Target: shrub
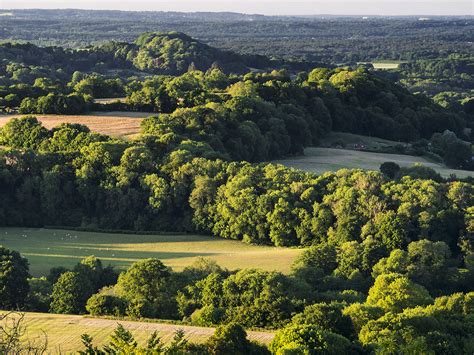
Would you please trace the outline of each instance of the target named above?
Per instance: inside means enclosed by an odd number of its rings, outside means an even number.
[[[195,311],[191,316],[191,321],[195,324],[203,326],[210,326],[221,323],[222,320],[225,314],[225,310],[221,308],[211,305],[207,305]]]
[[[380,168],[380,172],[387,177],[391,179],[393,179],[396,177],[400,170],[400,166],[397,164],[393,162],[385,162],[381,164]]]
[[[218,327],[212,337],[207,341],[206,345],[208,353],[215,355],[224,355],[231,354],[236,355],[259,354],[269,354],[268,350],[263,346],[252,342],[247,339],[247,335],[245,329],[240,325],[235,323],[231,323],[226,325]]]
[[[86,309],[91,315],[98,316],[104,315],[119,316],[123,316],[125,313],[125,309],[126,303],[122,298],[115,296],[102,294],[98,293],[100,294],[95,294],[89,298],[86,305]]]
[[[352,346],[350,341],[346,338],[340,335],[321,330],[316,325],[300,324],[292,324],[278,331],[275,336],[269,347],[272,354],[315,354],[319,353],[324,354],[332,354],[336,355],[349,353]]]

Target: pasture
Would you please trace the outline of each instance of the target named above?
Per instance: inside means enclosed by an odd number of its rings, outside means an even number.
[[[171,234],[149,235],[101,233],[48,229],[6,228],[0,228],[0,244],[10,249],[17,250],[30,261],[30,273],[35,276],[46,275],[52,267],[62,266],[71,267],[83,258],[90,255],[94,255],[102,260],[106,264],[111,264],[122,270],[138,260],[148,258],[158,258],[165,264],[178,271],[191,264],[199,257],[206,257],[231,270],[251,267],[284,272],[288,272],[293,261],[301,253],[302,249],[297,249],[250,245],[237,241],[216,237],[182,234]]]
[[[108,104],[118,102],[125,102],[126,100],[126,98],[125,97],[121,97],[119,98],[98,98],[94,99],[94,103],[103,104]]]
[[[38,114],[34,115],[46,128],[51,129],[63,123],[76,123],[86,125],[92,131],[108,135],[113,137],[132,138],[140,133],[140,125],[143,118],[153,115],[153,113],[141,112],[126,112],[113,111],[109,112],[92,112],[86,115],[49,115]],[[17,117],[21,117],[25,115],[13,114],[15,115],[8,115],[0,116],[0,127],[4,126],[10,119]]]
[[[201,343],[208,339],[214,332],[214,328],[167,324],[149,322],[127,321],[85,317],[76,315],[65,315],[41,313],[35,313],[27,312],[25,316],[23,325],[27,327],[25,337],[38,343],[44,339],[44,333],[47,334],[48,353],[71,353],[83,349],[81,339],[82,334],[87,333],[94,338],[94,345],[100,346],[107,342],[119,322],[132,333],[140,345],[145,345],[146,341],[153,332],[157,331],[163,342],[167,343],[171,341],[176,330],[180,329],[184,330],[187,339],[193,342]],[[248,331],[248,338],[266,344],[268,344],[273,338],[275,334],[268,332]]]
[[[365,149],[376,150],[395,146],[403,143],[398,142],[376,137],[365,136],[351,133],[333,131],[321,138],[320,143],[320,147],[335,148],[333,147],[342,148],[348,148],[353,147],[356,145],[364,145]]]
[[[389,70],[398,69],[399,65],[400,67],[401,62],[372,62],[373,67],[376,69],[385,70]]]
[[[458,170],[450,169],[441,164],[431,162],[422,157],[395,154],[377,153],[353,150],[318,147],[314,147],[305,149],[304,156],[273,161],[273,163],[278,163],[290,167],[320,174],[330,171],[334,172],[345,168],[350,169],[379,170],[380,165],[384,162],[390,161],[398,164],[402,167],[410,167],[417,163],[432,168],[444,177],[454,174],[458,177],[462,178],[474,175],[473,171]]]
[[[401,63],[404,63],[400,61],[378,61],[376,62],[360,62],[356,64],[373,64],[371,65],[375,68],[373,69],[384,70],[391,70],[398,69]]]

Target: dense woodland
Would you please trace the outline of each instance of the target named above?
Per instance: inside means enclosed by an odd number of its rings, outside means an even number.
[[[162,132],[155,129],[168,127],[157,116],[144,120],[142,140],[131,143],[92,133],[84,126],[65,124],[51,131],[46,130],[33,116],[13,120],[2,129],[3,143],[12,147],[1,150],[1,224],[32,226],[56,224],[96,229],[105,228],[195,231],[250,243],[309,247],[296,262],[290,275],[251,269],[230,272],[211,262],[203,260],[180,273],[174,272],[156,259],[141,260],[120,275],[93,257],[84,260],[71,270],[56,267],[46,278],[28,278],[28,261],[16,253],[2,248],[1,307],[16,309],[139,318],[173,319],[200,325],[228,325],[218,330],[234,329],[224,344],[239,339],[244,343],[241,353],[280,353],[287,350],[302,353],[307,350],[335,353],[369,353],[396,349],[409,352],[468,353],[472,351],[472,309],[474,274],[473,183],[468,181],[445,181],[428,169],[402,169],[393,176],[385,165],[381,173],[344,170],[319,176],[271,164],[228,161],[204,140],[192,140],[186,133]],[[248,342],[238,324],[247,327],[279,329],[269,349]],[[226,353],[211,350],[206,342],[203,348],[189,344],[188,353]],[[92,339],[85,337],[86,347],[93,347]]]
[[[472,75],[474,22],[471,17],[433,17],[421,22],[418,17],[384,17],[370,16],[366,19],[359,17],[333,17],[329,16],[311,17],[275,17],[226,13],[186,13],[55,10],[13,10],[10,16],[3,16],[0,38],[7,41],[17,40],[28,41],[45,46],[65,46],[71,48],[81,48],[110,41],[131,42],[143,32],[154,31],[168,32],[173,31],[183,32],[212,46],[250,56],[254,64],[256,53],[260,64],[263,55],[277,62],[284,60],[294,62],[325,63],[325,66],[336,65],[354,65],[358,62],[389,61],[401,61],[409,64],[400,71],[390,75],[414,92],[422,92],[432,97],[440,94],[436,99],[439,104],[457,106],[463,100],[472,99],[473,82]],[[464,64],[459,65],[459,57],[463,58]]]
[[[319,140],[333,130],[376,136],[411,144],[413,150],[444,161],[448,167],[472,169],[473,105],[470,93],[471,59],[461,44],[471,20],[437,19],[426,23],[414,19],[394,19],[387,26],[374,20],[388,44],[391,36],[383,32],[403,27],[407,46],[432,30],[447,29],[438,39],[447,47],[436,47],[436,52],[423,52],[423,45],[406,58],[403,51],[398,59],[418,59],[402,65],[398,72],[378,72],[368,65],[343,67],[238,54],[212,47],[181,33],[143,33],[132,42],[104,41],[94,28],[94,45],[80,49],[41,46],[11,42],[0,44],[0,106],[6,112],[18,112],[26,116],[11,120],[0,129],[0,226],[55,226],[93,230],[170,231],[210,234],[216,237],[263,245],[306,247],[288,275],[254,269],[227,270],[205,258],[179,272],[166,266],[159,259],[143,259],[121,273],[91,255],[71,269],[53,268],[47,276],[34,278],[29,275],[28,261],[16,252],[0,247],[0,308],[133,319],[156,318],[203,326],[218,326],[215,335],[203,344],[189,343],[180,332],[166,347],[154,333],[146,345],[139,345],[130,333],[119,326],[105,348],[95,346],[91,336],[83,335],[84,354],[126,353],[146,354],[343,354],[403,353],[468,354],[474,352],[474,183],[472,179],[444,178],[426,167],[401,168],[387,161],[379,171],[350,170],[314,175],[267,162],[282,157],[302,154],[305,147],[318,144]],[[94,110],[150,111],[150,117],[143,120],[141,135],[135,141],[116,139],[93,132],[79,124],[63,124],[48,131],[34,116],[43,113],[76,114]],[[312,26],[324,27],[328,20],[255,17],[248,29],[286,24],[290,32],[292,21],[298,21],[300,34]],[[245,328],[276,329],[276,336],[268,348],[247,340]],[[58,43],[71,40],[76,26],[95,21],[93,16],[72,21],[70,31],[62,31],[67,12],[58,12]],[[248,22],[248,17],[235,14],[220,14],[207,36],[214,36],[231,19]],[[3,36],[8,36],[9,26],[23,24],[32,12],[6,18]],[[112,34],[124,25],[121,12],[109,13],[118,26],[109,28]],[[364,49],[354,46],[354,57],[342,60],[357,61],[367,59]],[[336,26],[350,30],[363,20],[346,19]],[[97,104],[95,98],[117,98],[116,102]],[[40,12],[39,25],[50,12]],[[443,51],[459,53],[440,58]],[[194,24],[198,32],[203,13]],[[435,51],[433,42],[423,43]]]
[[[9,16],[3,16],[0,32],[0,39],[9,41],[16,40],[28,41],[45,46],[56,45],[71,47],[82,47],[112,40],[124,42],[130,42],[144,32],[153,31],[167,32],[172,31],[184,32],[209,44],[217,47],[251,55],[258,54],[271,57],[331,63],[344,63],[361,61],[435,59],[454,53],[472,54],[473,49],[472,36],[474,25],[472,17],[433,17],[426,21],[420,21],[418,17],[383,17],[371,16],[366,19],[359,17],[314,16],[296,17],[249,15],[230,13],[204,13],[140,12],[66,10],[4,10]]]
[[[245,63],[249,58],[217,50],[179,33],[162,34],[148,33],[141,36],[132,44],[111,42],[85,51],[38,47],[31,44],[0,44],[0,50],[5,58],[1,67],[0,103],[5,111],[27,114],[77,114],[95,110],[144,111],[161,114],[144,122],[144,132],[147,136],[169,134],[176,138],[172,145],[179,144],[184,138],[205,143],[222,158],[258,162],[294,154],[301,154],[305,146],[315,145],[321,137],[333,130],[369,135],[404,142],[415,142],[416,150],[422,154],[428,154],[454,168],[472,169],[472,164],[470,143],[474,124],[473,100],[466,96],[457,104],[440,105],[421,95],[414,95],[400,86],[366,68],[335,68],[321,67],[308,71],[300,71],[301,66],[294,63],[277,63],[252,57],[262,65],[276,65],[283,68],[269,72],[252,72]],[[95,104],[94,99],[115,97],[118,101],[105,104]],[[6,136],[6,145],[21,148],[31,148],[35,146],[9,144]],[[242,71],[247,74],[235,74]]]

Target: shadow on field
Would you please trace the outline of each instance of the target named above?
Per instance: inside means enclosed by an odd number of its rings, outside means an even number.
[[[29,256],[53,258],[83,258],[92,255],[105,260],[111,260],[134,261],[138,259],[154,258],[163,259],[169,259],[186,258],[202,256],[206,257],[220,254],[219,253],[205,252],[179,252],[157,251],[134,251],[117,249],[111,248],[105,249],[94,247],[79,247],[68,245],[55,244],[53,249],[44,247],[40,248],[30,248],[26,247],[22,248],[22,254],[27,257]]]

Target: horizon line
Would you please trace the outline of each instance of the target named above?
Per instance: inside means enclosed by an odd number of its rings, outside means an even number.
[[[208,13],[221,14],[230,14],[250,16],[275,17],[308,17],[321,16],[344,17],[358,17],[363,16],[386,17],[416,17],[420,16],[443,17],[474,17],[474,14],[433,14],[425,13],[403,14],[391,14],[365,13],[355,14],[333,13],[294,14],[271,14],[238,12],[236,11],[214,11],[210,10],[204,11],[189,11],[167,10],[137,10],[111,9],[75,8],[60,7],[62,8],[16,8],[0,9],[0,14],[10,11],[29,11],[33,10],[38,11],[86,11],[103,12],[107,11],[122,12],[147,13],[170,13],[193,14],[204,14]]]

